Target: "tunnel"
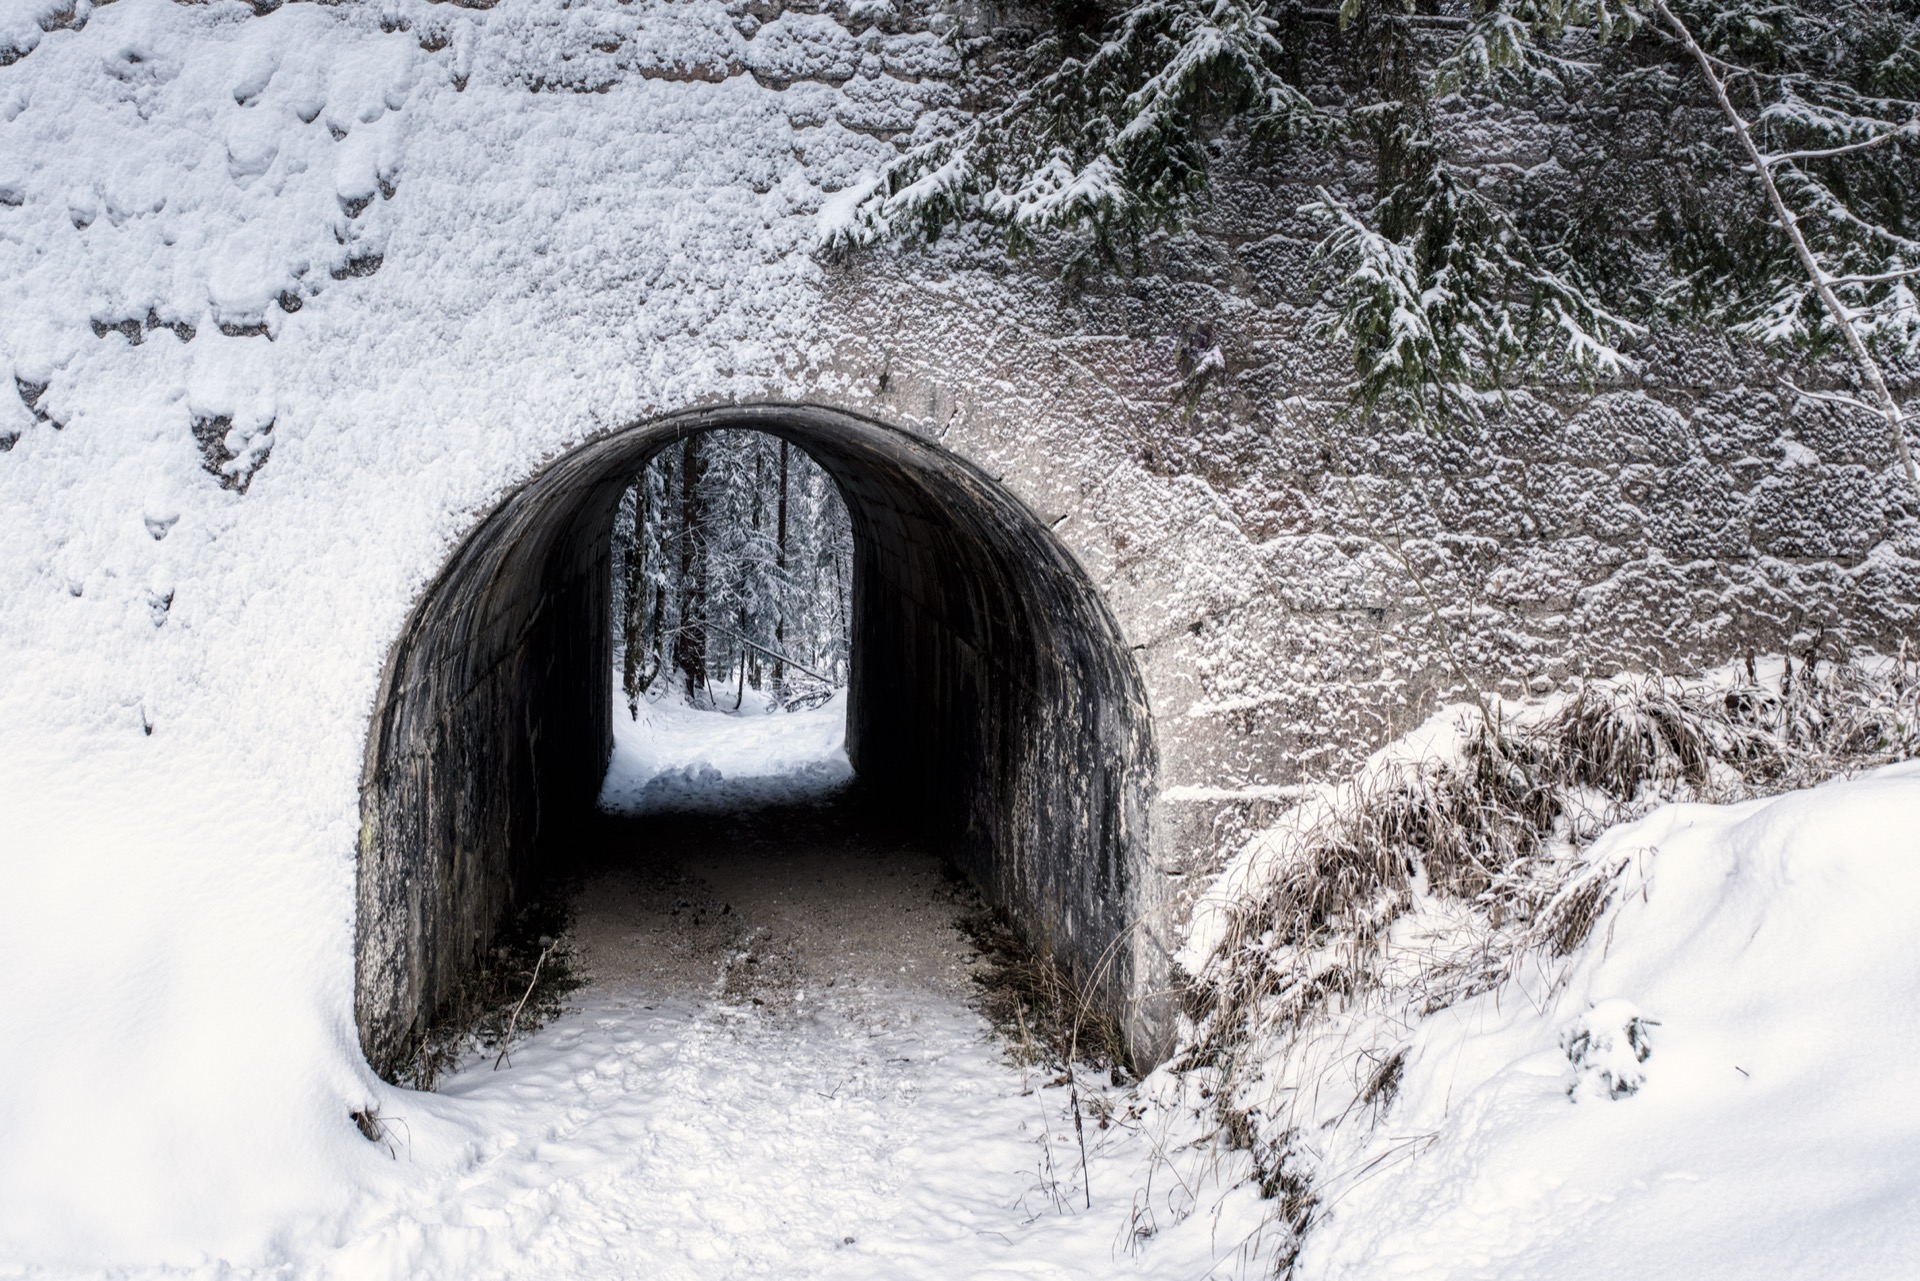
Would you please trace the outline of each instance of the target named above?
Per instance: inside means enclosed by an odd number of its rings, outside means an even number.
[[[430,1019],[487,949],[496,932],[559,864],[593,809],[612,744],[611,527],[622,491],[653,454],[695,431],[760,430],[803,449],[839,484],[852,522],[854,554],[846,749],[864,791],[917,818],[946,858],[1031,947],[1055,959],[1099,1012],[1117,1021],[1136,1064],[1154,1061],[1168,1031],[1164,953],[1143,923],[1161,897],[1147,848],[1156,759],[1140,672],[1097,588],[1036,515],[980,469],[915,435],[841,411],[792,404],[698,410],[646,421],[593,440],[549,464],[476,524],[424,592],[391,650],[368,735],[357,873],[356,1023],[370,1065],[394,1080]]]

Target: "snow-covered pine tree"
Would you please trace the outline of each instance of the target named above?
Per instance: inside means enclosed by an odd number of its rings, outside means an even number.
[[[1920,253],[1920,2],[1891,0],[1349,0],[1325,8],[1288,0],[1143,0],[1059,5],[1023,38],[996,30],[963,41],[976,112],[888,165],[832,239],[840,250],[888,239],[929,241],[963,223],[988,229],[1015,252],[1056,241],[1074,262],[1122,259],[1152,232],[1182,227],[1204,209],[1212,169],[1227,145],[1261,165],[1283,166],[1307,149],[1370,161],[1371,180],[1323,186],[1307,209],[1328,227],[1320,252],[1331,293],[1322,328],[1351,352],[1353,405],[1439,428],[1472,414],[1514,379],[1561,370],[1603,377],[1630,365],[1629,345],[1655,324],[1690,318],[1813,354],[1844,344],[1869,385],[1871,360],[1920,354],[1920,317],[1913,286]],[[1472,131],[1497,100],[1504,128],[1530,131],[1555,163],[1528,170],[1472,144]],[[1716,76],[1761,149],[1763,177],[1723,115]],[[1893,400],[1867,387],[1853,398],[1885,414]],[[1782,224],[1766,176],[1800,230]]]

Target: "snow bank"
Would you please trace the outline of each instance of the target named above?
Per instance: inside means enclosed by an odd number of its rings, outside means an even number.
[[[1352,781],[1309,798],[1246,851],[1215,888],[1185,958],[1214,984],[1259,985],[1234,1041],[1245,1063],[1200,1070],[1254,1141],[1266,1178],[1283,1194],[1274,1209],[1304,1228],[1294,1275],[1303,1278],[1574,1276],[1611,1266],[1648,1278],[1895,1275],[1920,1247],[1920,1019],[1908,996],[1920,981],[1912,924],[1920,917],[1920,763],[1893,764],[1859,779],[1732,805],[1671,804],[1573,851],[1562,844],[1535,872],[1561,888],[1517,927],[1500,919],[1511,884],[1460,899],[1429,885],[1418,868],[1396,906],[1356,909],[1375,955],[1360,957],[1329,936],[1282,946],[1231,915],[1286,865],[1332,839],[1331,818],[1388,799],[1368,778],[1460,756],[1460,738],[1437,719],[1378,757]],[[1601,889],[1592,926],[1563,956],[1558,910],[1587,886]]]
[[[1408,1041],[1397,1097],[1363,1142],[1338,1155],[1339,1176],[1322,1184],[1323,1218],[1300,1258],[1301,1277],[1577,1276],[1605,1267],[1647,1278],[1888,1277],[1905,1273],[1920,1246],[1920,1058],[1920,952],[1912,941],[1920,910],[1920,766],[1901,764],[1864,779],[1735,806],[1678,805],[1611,832],[1592,849],[1592,860],[1632,859],[1619,905],[1565,968],[1548,965],[1422,1022]]]
[[[1348,779],[1313,791],[1241,851],[1202,899],[1181,963],[1198,978],[1187,1054],[1225,1129],[1249,1150],[1291,1243],[1274,1245],[1299,1278],[1578,1275],[1605,1259],[1630,1259],[1635,1276],[1880,1276],[1920,1240],[1920,1022],[1903,995],[1920,977],[1910,936],[1920,905],[1920,783],[1914,677],[1906,665],[1864,656],[1827,670],[1767,661],[1689,681],[1598,681],[1574,696],[1447,710],[1376,754]],[[1854,780],[1783,792],[1793,783],[1851,772]]]
[[[769,712],[757,690],[739,712],[695,709],[674,696],[640,703],[633,717],[626,714],[615,691],[614,752],[598,803],[604,812],[627,815],[666,810],[716,811],[754,805],[803,803],[821,799],[846,786],[854,775],[845,750],[846,696],[844,689],[819,707],[790,712]]]
[[[1411,732],[1389,742],[1364,760],[1349,777],[1338,782],[1287,789],[1274,798],[1292,802],[1279,819],[1241,847],[1199,895],[1190,918],[1186,939],[1176,958],[1190,974],[1202,974],[1217,951],[1226,943],[1234,915],[1285,867],[1300,857],[1324,827],[1362,804],[1369,788],[1383,780],[1436,763],[1458,761],[1480,711],[1469,703],[1444,704]],[[1499,712],[1510,717],[1523,714],[1538,720],[1549,710],[1549,704],[1501,703]]]

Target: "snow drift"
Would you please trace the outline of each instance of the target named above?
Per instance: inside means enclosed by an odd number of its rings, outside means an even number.
[[[1910,997],[1920,979],[1913,923],[1920,918],[1920,766],[1898,765],[1864,779],[1732,806],[1677,805],[1610,832],[1591,851],[1593,861],[1630,860],[1618,905],[1567,965],[1525,969],[1512,982],[1420,1021],[1407,1039],[1397,1089],[1364,1139],[1329,1153],[1322,1225],[1307,1236],[1300,1277],[1568,1277],[1604,1265],[1649,1278],[1892,1277],[1906,1271],[1920,1246],[1920,1017]]]
[[[1822,672],[1777,661],[1688,684],[1634,680],[1596,684],[1573,698],[1443,712],[1343,782],[1312,794],[1242,852],[1204,899],[1182,962],[1198,977],[1185,1068],[1234,1145],[1248,1150],[1285,1240],[1272,1249],[1296,1277],[1543,1276],[1577,1273],[1599,1257],[1630,1258],[1638,1276],[1882,1276],[1920,1243],[1920,1110],[1919,1021],[1900,996],[1920,977],[1910,926],[1920,906],[1920,768],[1912,764],[1915,681],[1905,664],[1865,661]],[[1890,760],[1864,777],[1781,793],[1782,788]]]

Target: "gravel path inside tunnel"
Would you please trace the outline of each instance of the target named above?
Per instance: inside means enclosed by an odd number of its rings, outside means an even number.
[[[505,1066],[476,1060],[419,1101],[456,1112],[474,1138],[462,1160],[337,1224],[333,1245],[289,1251],[297,1274],[345,1277],[954,1278],[1200,1277],[1237,1275],[1264,1206],[1246,1189],[1226,1194],[1211,1145],[1180,1146],[1169,1135],[1196,1133],[1193,1109],[1151,1104],[1092,1069],[1078,1073],[1088,1158],[1083,1177],[1070,1092],[1052,1072],[1019,1066],[972,1003],[977,953],[955,922],[979,900],[926,849],[863,817],[858,793],[820,794],[820,769],[795,769],[808,802],[760,809],[702,808],[693,789],[675,785],[671,811],[608,819],[573,897],[575,962],[589,980],[562,1017],[515,1047]],[[616,761],[615,777],[701,778],[722,717],[680,718],[682,737],[653,735],[648,762]],[[790,727],[827,756],[839,750],[828,708]],[[391,1127],[400,1167],[409,1161],[404,1116]],[[751,794],[773,796],[766,774]]]

